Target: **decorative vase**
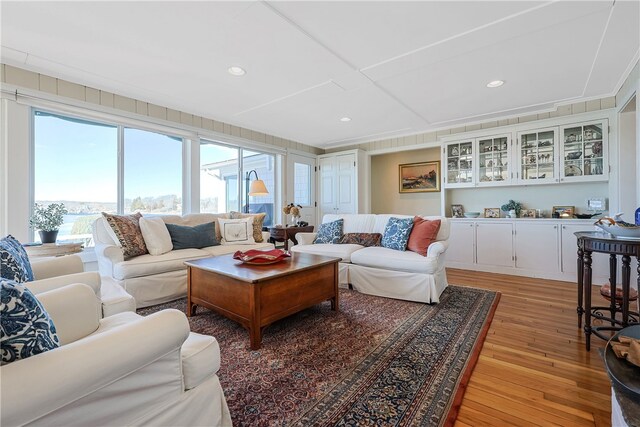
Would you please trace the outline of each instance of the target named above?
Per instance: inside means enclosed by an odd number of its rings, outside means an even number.
[[[58,232],[60,230],[44,231],[40,230],[39,233],[41,241],[44,244],[51,243],[55,243],[57,238]]]
[[[517,218],[516,212],[513,208],[512,210],[509,210],[508,214],[510,218]]]

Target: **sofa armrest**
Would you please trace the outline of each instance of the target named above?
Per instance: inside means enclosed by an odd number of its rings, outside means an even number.
[[[437,257],[444,253],[445,253],[448,248],[448,242],[446,241],[438,241],[429,245],[429,246],[427,250],[427,257]]]
[[[185,315],[179,311],[170,309],[161,311],[135,321],[38,355],[2,366],[2,408],[1,425],[21,425],[40,420],[45,424],[56,425],[82,424],[87,425],[124,425],[126,421],[125,415],[138,411],[140,416],[149,411],[150,406],[162,404],[171,395],[175,396],[184,391],[180,360],[180,348],[189,335],[189,325]],[[125,397],[118,400],[119,411],[114,413],[113,406],[104,404],[102,398],[115,403],[117,396]],[[49,415],[46,421],[41,419]],[[82,420],[76,419],[81,414]]]
[[[312,244],[315,239],[317,235],[317,233],[313,232],[312,233],[306,232],[300,232],[295,235],[299,245],[308,245]]]
[[[31,266],[36,280],[76,273],[84,272],[84,265],[82,259],[77,255],[69,255],[60,257],[37,259],[30,259]]]
[[[66,345],[89,335],[97,330],[101,316],[101,307],[93,289],[86,285],[80,283],[76,283],[38,294],[37,298],[42,304],[54,323],[61,345]]]
[[[101,275],[109,277],[113,277],[113,266],[118,263],[124,261],[124,257],[122,248],[115,245],[97,243],[94,248],[98,264],[98,268]]]
[[[78,273],[70,274],[39,280],[35,280],[31,282],[26,282],[25,284],[35,295],[68,285],[78,283],[82,283],[87,285],[93,289],[95,294],[98,295],[101,287],[101,279],[98,272],[82,272]]]

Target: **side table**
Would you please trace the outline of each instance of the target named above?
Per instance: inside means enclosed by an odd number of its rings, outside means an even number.
[[[578,251],[578,302],[577,311],[579,328],[582,321],[582,317],[584,313],[584,331],[586,342],[586,350],[590,352],[590,337],[592,333],[607,341],[610,338],[599,331],[616,331],[638,322],[639,313],[629,310],[630,276],[631,268],[631,258],[635,257],[638,262],[637,270],[639,274],[638,283],[640,288],[640,239],[621,239],[598,232],[576,232]],[[615,286],[617,282],[617,256],[622,255],[622,303],[619,309],[616,304],[616,298],[611,298],[610,306],[600,306],[592,307],[591,295],[592,281],[592,252],[605,253],[610,254],[610,281],[615,296]],[[602,326],[592,327],[591,323],[592,317],[607,322],[612,326]],[[617,320],[615,315],[621,311],[621,320]],[[601,313],[606,311],[610,312],[608,316]]]
[[[295,246],[298,243],[295,237],[296,233],[303,232],[313,232],[315,226],[296,227],[298,226],[291,226],[289,227],[269,227],[270,237],[270,243],[280,242],[284,242],[284,249],[288,251],[288,241],[291,240]]]
[[[62,256],[82,252],[83,247],[81,243],[63,243],[59,244],[53,243],[48,244],[24,245],[26,251],[29,258],[52,257]]]

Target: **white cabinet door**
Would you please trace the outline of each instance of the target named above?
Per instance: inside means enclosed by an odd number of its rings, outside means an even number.
[[[345,154],[336,156],[336,208],[337,213],[347,214],[356,212],[356,205],[357,201],[355,200],[356,188],[356,178],[355,174],[356,166],[355,167],[356,159],[355,154]]]
[[[510,267],[514,267],[513,252],[513,227],[512,223],[491,223],[484,222],[476,224],[476,254],[477,264],[484,265]]]
[[[332,214],[336,213],[336,172],[335,157],[319,158],[320,176],[320,184],[319,188],[320,192],[320,215],[319,222],[322,222],[322,217],[326,214]]]
[[[541,223],[523,222],[515,224],[515,246],[516,268],[553,273],[560,272],[559,239],[558,224]]]
[[[449,241],[449,247],[446,253],[446,261],[468,264],[473,264],[475,260],[475,228],[473,222],[467,222],[451,221],[451,227]]]
[[[562,271],[571,275],[577,279],[577,239],[574,233],[580,231],[592,231],[594,226],[582,225],[568,225],[561,225],[562,262]],[[593,284],[603,284],[609,279],[609,258],[608,254],[592,253],[592,266]],[[618,258],[618,267],[620,266],[621,260]],[[620,275],[618,274],[617,281],[620,281]]]

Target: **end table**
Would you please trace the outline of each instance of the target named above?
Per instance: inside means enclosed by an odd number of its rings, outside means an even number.
[[[269,241],[271,243],[280,242],[284,242],[284,249],[288,251],[288,241],[291,240],[295,246],[298,243],[295,237],[296,233],[303,232],[313,232],[315,226],[296,227],[298,226],[292,226],[288,227],[269,227],[270,236]]]
[[[83,248],[82,243],[59,243],[61,244],[51,243],[52,244],[24,245],[25,249],[29,258],[50,257],[54,257],[67,255],[82,252]]]

